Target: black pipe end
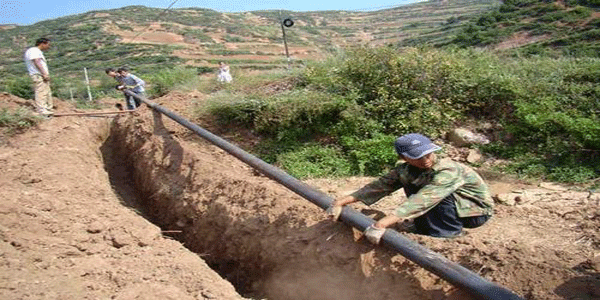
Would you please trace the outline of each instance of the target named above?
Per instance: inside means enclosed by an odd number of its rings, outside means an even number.
[[[478,290],[479,296],[478,294],[478,299],[501,300],[525,300],[513,292],[502,287],[498,286],[489,286]]]

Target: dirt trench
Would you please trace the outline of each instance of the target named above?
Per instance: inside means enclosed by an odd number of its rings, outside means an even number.
[[[374,299],[419,299],[430,298],[432,292],[424,290],[417,279],[408,270],[414,270],[415,265],[384,250],[376,250],[367,242],[355,242],[350,229],[343,224],[335,224],[326,219],[322,210],[271,180],[259,174],[243,163],[219,149],[201,140],[187,141],[181,138],[173,122],[155,112],[151,118],[119,118],[112,125],[110,136],[102,147],[104,157],[112,182],[119,183],[117,190],[126,204],[136,208],[150,220],[194,252],[199,254],[210,266],[235,286],[237,291],[244,296],[257,299]]]
[[[29,131],[0,141],[0,299],[241,299],[231,285],[207,267],[206,261],[243,294],[254,299],[470,299],[464,293],[399,255],[361,240],[356,242],[348,226],[329,222],[320,209],[274,182],[258,174],[245,164],[193,135],[185,128],[144,108],[133,115],[109,119],[67,117],[47,119]],[[600,194],[550,184],[530,186],[487,178],[493,191],[519,196],[519,201],[510,205],[497,204],[491,221],[460,238],[447,240],[407,234],[407,237],[528,299],[600,299]],[[373,178],[345,178],[338,180],[311,180],[306,182],[335,197],[344,195],[368,182]],[[169,94],[158,100],[185,117],[191,98],[200,99],[201,94]],[[370,207],[355,205],[365,213],[390,214],[403,196],[396,194]],[[22,105],[26,100],[0,94],[0,107]],[[75,112],[66,102],[59,102],[58,112]]]
[[[110,150],[125,165],[136,206],[155,224],[202,258],[234,286],[239,293],[248,298],[277,300],[282,299],[472,299],[469,295],[396,253],[383,247],[376,247],[363,240],[356,240],[353,231],[345,225],[327,220],[322,210],[275,182],[261,175],[247,165],[209,143],[190,134],[188,130],[156,112],[148,111],[142,115],[117,118],[112,124],[110,135],[103,147]],[[483,277],[528,299],[597,299],[600,295],[600,255],[597,263],[594,254],[600,242],[600,234],[596,230],[600,221],[599,195],[562,189],[528,187],[525,191],[513,183],[492,183],[492,190],[505,189],[527,195],[528,201],[515,206],[496,205],[494,217],[483,227],[468,231],[465,237],[449,240],[406,234],[409,238],[437,252],[477,273]],[[318,185],[321,190],[335,197],[345,194],[363,184],[350,180]],[[357,207],[367,215],[393,212],[396,201],[383,201],[371,207]],[[403,198],[398,194],[391,197]]]

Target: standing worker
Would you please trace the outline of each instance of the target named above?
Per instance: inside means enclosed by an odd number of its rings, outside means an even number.
[[[220,62],[219,63],[218,75],[217,77],[219,82],[222,82],[229,83],[232,81],[232,77],[230,73],[230,69],[229,66],[222,61]]]
[[[384,217],[365,230],[365,236],[373,243],[378,244],[386,228],[405,219],[414,219],[414,225],[416,233],[436,237],[449,238],[461,236],[463,228],[475,228],[481,226],[491,217],[493,209],[493,202],[488,187],[480,176],[474,170],[467,166],[449,159],[442,159],[438,160],[434,152],[441,149],[428,138],[420,134],[412,133],[399,137],[395,142],[395,149],[401,159],[405,161],[397,166],[387,174],[349,195],[336,199],[327,211],[333,220],[337,220],[342,210],[342,206],[359,201],[369,205],[403,187],[408,199],[395,210],[395,214]]]
[[[39,38],[36,42],[36,46],[27,49],[24,55],[24,60],[28,71],[33,81],[33,86],[35,93],[35,104],[36,112],[41,115],[48,116],[53,114],[53,103],[50,86],[50,76],[46,60],[43,51],[50,49],[50,40],[46,38]]]

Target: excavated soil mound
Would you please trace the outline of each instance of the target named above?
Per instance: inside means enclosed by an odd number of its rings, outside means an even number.
[[[1,149],[0,203],[1,264],[0,297],[8,299],[37,299],[41,298],[84,299],[88,298],[145,299],[193,298],[239,299],[230,283],[245,297],[280,299],[471,299],[467,295],[398,254],[360,239],[346,225],[330,222],[320,209],[207,142],[191,135],[178,124],[143,107],[139,112],[110,119],[67,117],[49,119],[27,133],[10,138]],[[407,234],[412,239],[527,299],[595,299],[600,297],[599,267],[594,255],[600,246],[598,195],[553,185],[527,186],[509,182],[490,182],[494,192],[518,194],[518,202],[497,206],[494,217],[484,226],[456,239],[445,240]],[[334,197],[348,193],[366,183],[371,178],[349,178],[342,180],[312,180],[307,183]],[[185,116],[192,102],[201,101],[203,95],[174,93],[155,100],[164,106]],[[403,196],[398,193],[370,208],[354,205],[369,215],[389,213]],[[224,281],[208,268],[205,262],[229,282]]]
[[[101,147],[110,132],[111,119],[99,118],[58,117],[42,121],[37,127],[23,134],[11,137],[3,136],[0,145],[0,299],[118,299],[122,300],[149,299],[242,299],[230,284],[209,268],[203,260],[177,242],[162,235],[161,229],[140,216],[138,212],[124,205],[126,198],[115,192],[115,186],[105,168]],[[0,109],[24,105],[28,107],[28,101],[3,94],[0,100]],[[58,112],[71,112],[75,109],[59,100]]]

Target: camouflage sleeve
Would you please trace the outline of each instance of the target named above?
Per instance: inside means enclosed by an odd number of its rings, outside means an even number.
[[[382,198],[403,187],[401,182],[399,179],[399,173],[397,169],[393,169],[392,171],[376,180],[368,184],[350,195],[358,199],[366,205],[370,205],[376,202]]]
[[[396,215],[401,218],[411,219],[421,216],[434,207],[446,197],[458,189],[463,184],[463,180],[459,173],[461,171],[455,167],[449,167],[436,172],[431,182],[423,187],[416,193],[412,195],[402,204],[396,209]]]

